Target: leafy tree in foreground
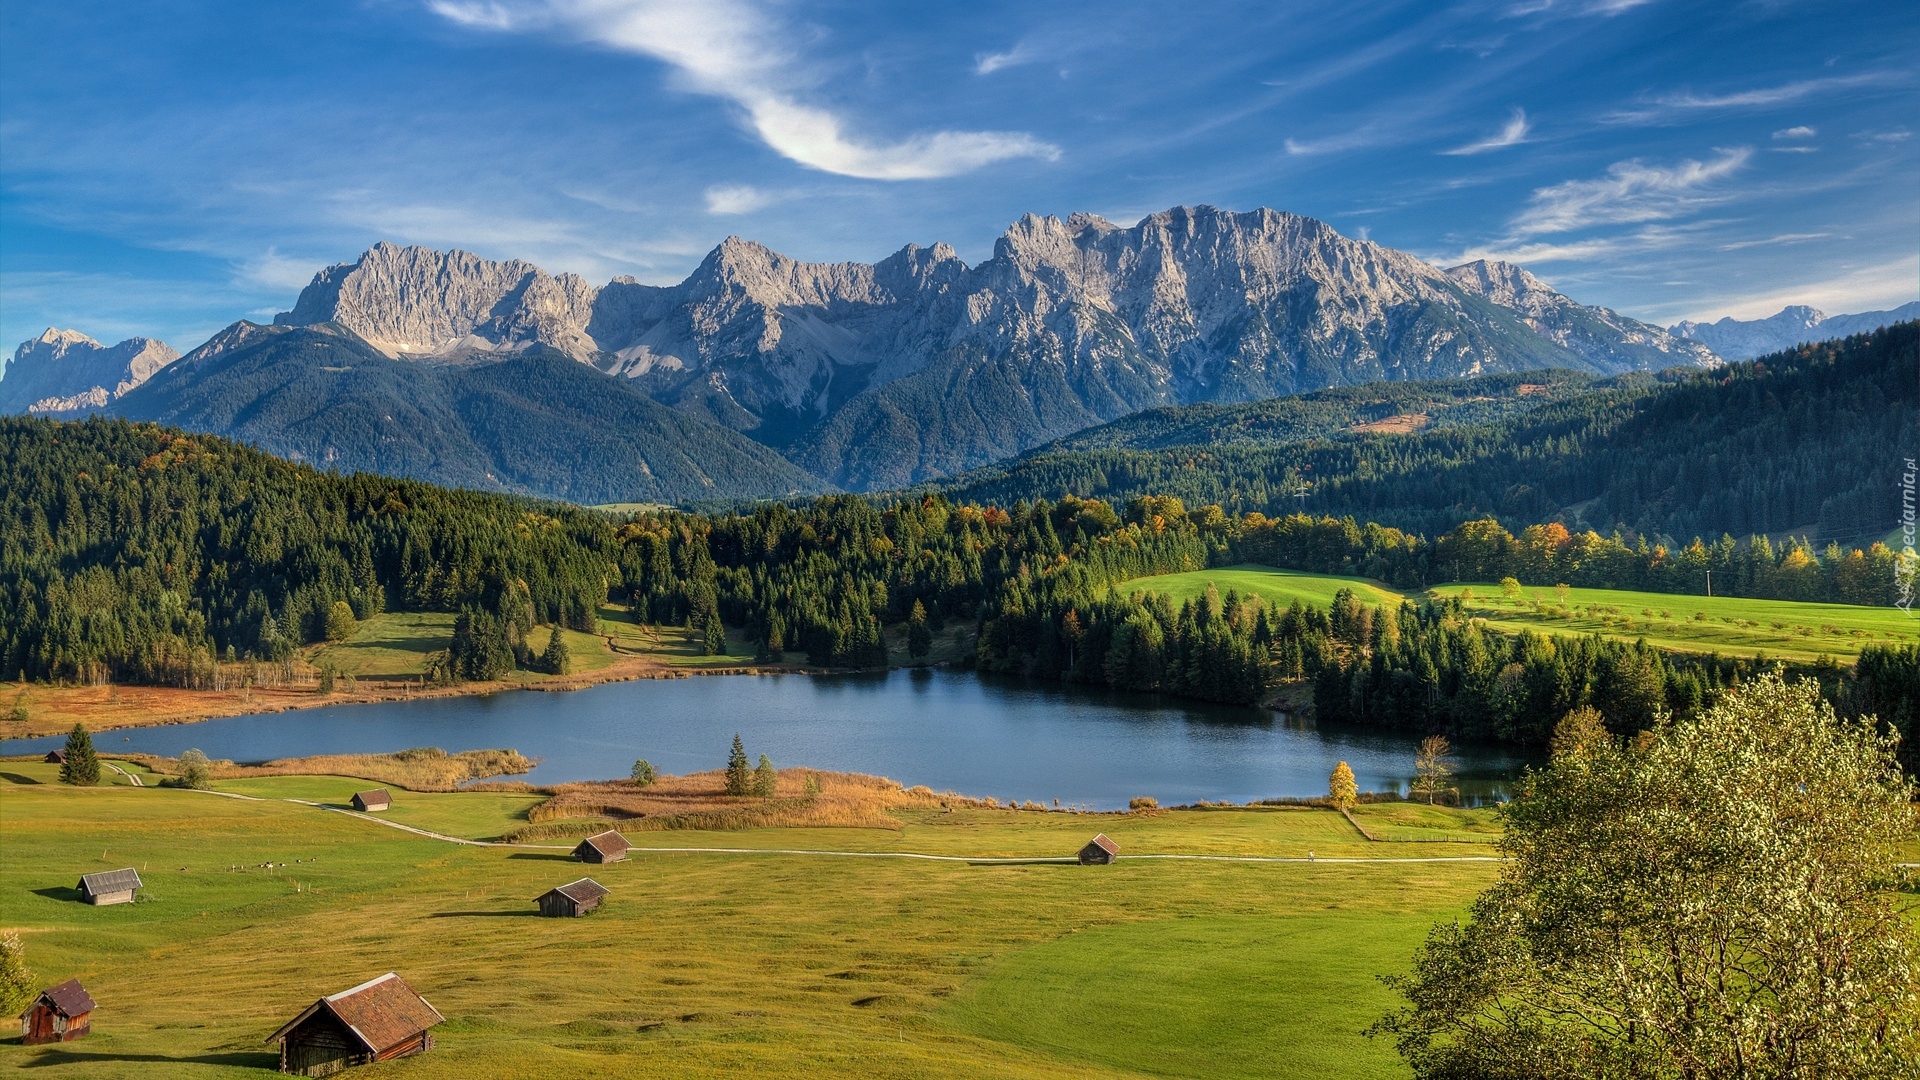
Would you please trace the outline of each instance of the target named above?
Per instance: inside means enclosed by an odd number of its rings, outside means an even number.
[[[65,747],[65,759],[59,771],[60,782],[81,786],[98,785],[100,777],[100,767],[90,735],[83,725],[76,724],[69,735]]]
[[[769,799],[777,793],[777,773],[769,757],[763,752],[753,773],[752,786],[754,795]]]
[[[1443,736],[1434,735],[1423,739],[1416,757],[1416,777],[1410,785],[1410,792],[1417,796],[1425,796],[1430,805],[1434,803],[1436,796],[1448,789],[1448,782],[1452,776],[1453,768],[1448,756],[1451,749],[1449,741]]]
[[[1885,1078],[1920,1076],[1920,944],[1894,884],[1896,850],[1914,830],[1913,789],[1896,764],[1893,738],[1879,735],[1873,721],[1840,722],[1812,681],[1787,682],[1771,673],[1724,698],[1693,722],[1663,722],[1632,744],[1579,740],[1520,783],[1515,799],[1501,810],[1505,860],[1499,881],[1473,904],[1468,923],[1436,926],[1408,976],[1388,979],[1409,1002],[1372,1029],[1393,1037],[1419,1080],[1567,1080],[1595,1078]]]
[[[725,790],[728,795],[743,796],[751,793],[752,781],[752,770],[749,764],[741,737],[737,732],[734,737],[725,774]]]
[[[1331,773],[1329,783],[1329,800],[1336,809],[1345,810],[1351,809],[1357,801],[1357,786],[1354,774],[1347,762],[1341,760]]]
[[[24,1011],[38,994],[33,972],[25,965],[23,944],[17,934],[10,932],[0,936],[0,1015],[12,1017]]]
[[[202,751],[196,748],[190,748],[180,755],[181,774],[179,780],[180,785],[195,790],[206,790],[210,788],[210,762],[208,756]]]

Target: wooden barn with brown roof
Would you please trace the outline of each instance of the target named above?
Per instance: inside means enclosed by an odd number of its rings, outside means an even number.
[[[117,870],[84,875],[77,885],[84,901],[93,905],[107,905],[134,902],[136,891],[144,886],[135,868],[125,868]]]
[[[541,915],[547,917],[580,917],[594,910],[611,891],[589,878],[584,878],[555,888],[533,900],[539,906]]]
[[[352,796],[351,805],[356,811],[367,812],[380,812],[390,808],[392,801],[388,791],[383,788],[357,792]]]
[[[62,764],[66,763],[66,751],[62,749],[56,749],[48,752],[43,760],[47,763]]]
[[[617,831],[610,830],[585,838],[574,850],[573,855],[582,862],[605,864],[624,860],[632,845]]]
[[[1103,833],[1097,835],[1078,852],[1078,863],[1103,865],[1110,864],[1117,858],[1118,846]]]
[[[445,1019],[396,973],[391,973],[316,1001],[266,1040],[281,1045],[280,1072],[315,1077],[326,1076],[347,1068],[422,1053],[434,1046],[430,1029]]]
[[[98,1006],[76,978],[42,991],[21,1017],[22,1043],[29,1045],[74,1041],[90,1033],[90,1014]]]

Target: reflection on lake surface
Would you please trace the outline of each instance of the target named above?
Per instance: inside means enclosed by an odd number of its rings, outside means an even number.
[[[1339,759],[1350,762],[1362,791],[1403,790],[1412,773],[1415,738],[1346,729],[1323,730],[1267,710],[1220,706],[943,671],[916,669],[850,676],[716,676],[609,684],[573,692],[506,692],[489,696],[342,706],[99,733],[95,743],[104,753],[136,751],[172,756],[194,746],[214,757],[245,761],[334,753],[389,752],[415,746],[516,749],[542,762],[527,779],[538,784],[625,777],[635,759],[645,757],[666,773],[684,773],[722,767],[734,732],[741,733],[751,756],[767,753],[777,765],[870,773],[965,794],[1103,808],[1123,807],[1130,796],[1151,795],[1163,804],[1325,795],[1328,774]],[[1528,759],[1508,747],[1457,747],[1461,789],[1469,798],[1497,796]],[[0,741],[0,753],[36,753],[62,745],[63,737]]]

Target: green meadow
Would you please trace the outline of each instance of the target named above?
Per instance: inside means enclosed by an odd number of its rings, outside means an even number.
[[[1563,600],[1558,589],[1526,586],[1517,600],[1509,600],[1494,583],[1450,583],[1404,599],[1452,597],[1472,592],[1465,606],[1494,629],[1569,635],[1596,634],[1681,651],[1813,660],[1823,655],[1848,662],[1867,644],[1920,644],[1920,621],[1895,608],[1594,589],[1569,588]],[[1200,596],[1211,583],[1223,597],[1229,590],[1260,597],[1268,604],[1284,608],[1294,601],[1325,608],[1340,588],[1350,588],[1364,605],[1397,604],[1404,595],[1377,581],[1244,565],[1131,580],[1114,587],[1124,593],[1143,590],[1166,594],[1177,602]]]
[[[1402,593],[1371,579],[1291,571],[1251,564],[1133,579],[1114,586],[1114,590],[1124,595],[1142,591],[1166,595],[1176,603],[1201,596],[1209,584],[1213,584],[1223,598],[1232,589],[1243,595],[1257,595],[1268,605],[1284,609],[1297,600],[1304,606],[1326,609],[1341,588],[1352,589],[1359,600],[1368,606],[1397,604],[1404,598]]]
[[[1666,649],[1811,660],[1823,655],[1851,661],[1866,644],[1920,644],[1920,622],[1896,608],[1575,588],[1566,589],[1564,604],[1556,588],[1523,587],[1519,600],[1506,600],[1497,584],[1447,584],[1430,591],[1435,596],[1455,596],[1472,589],[1468,610],[1498,629],[1580,634],[1599,633],[1628,640],[1645,639],[1650,644]]]
[[[1488,853],[1492,825],[1486,813],[1394,805],[1361,807],[1363,827],[1389,842],[1370,842],[1336,813],[1306,808],[1218,808],[1125,816],[972,809],[910,811],[899,828],[633,833],[642,848],[624,863],[586,868],[549,849],[454,845],[287,799],[336,804],[367,782],[348,777],[275,777],[220,782],[234,798],[175,789],[59,786],[52,765],[0,762],[0,925],[20,933],[41,983],[79,976],[101,1004],[89,1039],[55,1047],[0,1046],[0,1064],[47,1077],[264,1077],[278,1060],[262,1039],[314,998],[395,969],[448,1017],[430,1054],[366,1069],[367,1077],[811,1076],[940,1077],[1296,1077],[1320,1080],[1407,1075],[1390,1048],[1359,1033],[1393,1001],[1374,976],[1401,970],[1433,921],[1454,916],[1494,876],[1494,863],[1419,860]],[[394,793],[392,820],[458,836],[488,837],[523,821],[532,797],[511,793]],[[667,851],[703,847],[1030,856],[1067,856],[1097,830],[1116,838],[1124,856],[1115,866],[987,865],[882,857]],[[577,921],[533,918],[533,896],[586,873],[614,890],[603,910]],[[147,882],[141,903],[96,909],[75,901],[79,874],[131,864]],[[1307,858],[1315,861],[1261,862],[1128,858],[1149,853]]]

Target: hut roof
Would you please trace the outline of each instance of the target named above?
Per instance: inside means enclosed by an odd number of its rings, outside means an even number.
[[[632,845],[617,831],[609,830],[583,839],[582,843],[593,847],[603,855],[618,855],[631,849]]]
[[[96,1003],[82,986],[78,979],[72,979],[43,991],[40,997],[52,1005],[59,1014],[68,1018],[76,1017],[93,1011],[96,1007]]]
[[[1096,846],[1110,854],[1118,854],[1117,844],[1110,839],[1103,833],[1096,835],[1090,842],[1090,846]]]
[[[303,1011],[271,1036],[267,1042],[281,1042],[294,1029],[318,1011],[325,1009],[343,1023],[371,1052],[378,1054],[444,1021],[444,1017],[395,973],[390,972],[373,980],[321,999]]]
[[[48,752],[44,760],[51,763],[59,763],[64,764],[66,760],[66,752],[62,749],[57,749]]]
[[[85,875],[80,880],[80,888],[89,894],[97,895],[134,890],[144,887],[134,867]]]
[[[578,903],[590,903],[610,894],[610,890],[589,878],[583,878],[548,891],[556,892]]]
[[[365,803],[379,802],[391,804],[391,796],[385,788],[356,792],[354,797]]]

